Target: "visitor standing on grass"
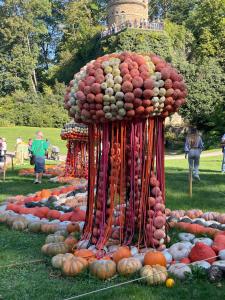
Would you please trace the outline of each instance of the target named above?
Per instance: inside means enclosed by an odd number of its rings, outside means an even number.
[[[34,183],[36,184],[41,183],[43,174],[45,169],[45,157],[48,146],[46,142],[43,138],[43,134],[40,130],[36,135],[36,139],[34,141],[33,139],[31,150],[34,157],[35,169],[35,175],[36,177]]]
[[[224,134],[221,140],[222,151],[223,153],[222,168],[222,173],[225,173],[225,134]]]
[[[193,177],[196,179],[200,180],[199,173],[199,168],[200,156],[204,146],[202,139],[198,132],[196,128],[191,128],[190,131],[187,136],[185,144],[185,153],[187,157],[188,155],[189,168],[192,169],[193,169]]]

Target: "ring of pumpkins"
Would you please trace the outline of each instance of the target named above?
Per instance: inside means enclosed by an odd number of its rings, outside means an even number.
[[[166,117],[177,110],[185,101],[187,94],[187,89],[182,76],[174,67],[155,54],[144,55],[133,53],[126,52],[119,54],[111,54],[100,57],[84,66],[79,73],[75,74],[66,91],[65,99],[65,108],[69,111],[69,115],[74,118],[76,122],[91,123],[97,123],[111,121],[139,119],[158,116]]]
[[[59,242],[45,244],[42,248],[42,250],[45,254],[53,256],[51,262],[53,267],[61,270],[64,275],[69,276],[76,276],[88,268],[91,274],[101,280],[106,280],[114,277],[117,273],[122,276],[130,276],[134,274],[140,274],[146,284],[151,285],[157,285],[165,282],[168,276],[166,268],[166,260],[163,254],[158,251],[150,251],[145,254],[144,263],[144,267],[139,259],[131,256],[130,248],[123,246],[119,247],[112,257],[106,256],[100,259],[96,258],[95,254],[92,250],[86,249],[72,250],[73,254],[65,252],[68,251],[67,245],[62,245],[65,244],[61,241]],[[50,235],[45,241],[54,241],[53,235]],[[56,240],[63,240],[63,238],[58,238],[57,236]]]

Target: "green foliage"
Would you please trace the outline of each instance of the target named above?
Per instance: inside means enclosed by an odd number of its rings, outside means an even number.
[[[49,0],[32,0],[27,1],[13,0],[6,0],[1,2],[0,9],[0,38],[1,42],[0,55],[0,95],[6,95],[13,92],[18,89],[29,89],[36,92],[37,86],[37,80],[35,70],[38,60],[40,50],[39,48],[41,37],[48,31],[43,21],[43,17],[50,14],[50,9],[51,5]]]
[[[218,121],[223,123],[221,124],[225,124],[223,119],[218,118],[224,110],[224,101],[225,87],[224,82],[223,71],[218,62],[214,59],[208,59],[201,63],[192,64],[188,63],[180,67],[185,77],[189,92],[188,99],[187,103],[185,107],[181,108],[181,112],[183,116],[189,120],[193,124],[197,125],[199,129],[207,131],[217,126]]]
[[[16,91],[11,95],[4,97],[0,98],[0,119],[7,123],[11,123],[17,125],[33,126],[42,127],[62,127],[64,123],[68,121],[68,117],[66,112],[63,107],[63,94],[66,87],[62,84],[57,83],[53,89],[46,87],[44,93],[37,93],[27,92],[20,90]]]
[[[224,43],[225,37],[225,0],[202,0],[194,8],[186,21],[187,26],[193,33],[196,39],[193,49],[194,55],[204,57],[210,56],[217,57],[224,66],[225,59],[225,47]]]

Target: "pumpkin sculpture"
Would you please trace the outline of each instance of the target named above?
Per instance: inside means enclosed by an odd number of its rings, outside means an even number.
[[[113,277],[116,273],[116,264],[115,262],[111,260],[107,260],[101,259],[102,260],[97,260],[91,263],[89,267],[91,274],[102,280],[105,280]]]
[[[88,124],[89,154],[89,165],[88,202],[86,217],[82,216],[85,223],[82,240],[94,245],[101,251],[111,238],[122,244],[129,246],[136,242],[139,247],[144,246],[157,248],[161,250],[165,248],[166,237],[165,232],[165,216],[165,201],[164,160],[164,118],[177,111],[180,106],[186,102],[187,89],[181,74],[170,64],[154,54],[141,54],[125,52],[109,54],[90,62],[76,74],[66,90],[65,101],[65,107],[76,122]],[[114,256],[116,262],[130,254],[119,256],[117,252]],[[117,215],[113,215],[117,206]],[[77,220],[71,216],[71,221]]]
[[[146,253],[144,259],[144,265],[160,265],[166,267],[167,261],[166,263],[166,259],[163,253],[158,251],[150,251]]]
[[[117,265],[117,270],[120,275],[127,276],[131,275],[135,273],[141,269],[142,267],[142,265],[139,259],[132,257],[128,257],[130,258],[124,258],[119,261]]]
[[[162,266],[158,265],[151,266],[149,265],[145,265],[140,271],[140,276],[145,278],[143,280],[149,285],[157,285],[161,284],[165,282],[168,276],[168,274],[166,268]]]
[[[129,248],[125,246],[120,246],[122,247],[119,247],[117,251],[113,253],[113,259],[117,264],[121,259],[131,257],[131,252]]]
[[[51,261],[52,265],[54,268],[58,268],[58,269],[62,268],[63,264],[64,263],[66,259],[72,258],[74,257],[73,254],[69,253],[65,253],[67,254],[58,254],[55,256],[53,256]]]
[[[69,249],[68,250],[68,246],[65,243],[61,242],[57,243],[52,243],[46,244],[42,246],[41,250],[44,254],[52,256],[59,254],[63,254],[67,253]]]
[[[62,270],[65,275],[70,276],[75,276],[82,272],[88,265],[88,261],[81,257],[75,257],[71,258],[69,257],[63,262],[62,266]]]

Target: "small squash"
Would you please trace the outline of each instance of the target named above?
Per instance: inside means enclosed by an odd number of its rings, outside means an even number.
[[[120,275],[127,276],[131,275],[135,273],[141,269],[142,267],[142,265],[139,259],[132,257],[128,257],[130,258],[124,258],[119,261],[117,265],[117,270]]]
[[[155,266],[145,265],[140,271],[140,272],[141,277],[144,277],[143,281],[147,283],[149,285],[157,285],[162,284],[165,282],[166,282],[168,275],[166,268],[160,265],[153,265]]]
[[[81,250],[77,250],[74,252],[74,256],[79,257],[81,257],[87,260],[88,261],[93,258],[95,258],[95,254],[92,250],[86,249],[79,249]]]
[[[113,277],[116,273],[116,264],[115,262],[111,260],[107,260],[101,259],[102,260],[97,260],[91,263],[89,267],[91,274],[102,280],[105,280]]]
[[[47,255],[52,256],[59,254],[64,254],[68,252],[69,251],[68,247],[65,243],[61,242],[57,243],[51,243],[43,245],[41,249],[42,252]]]
[[[68,276],[75,276],[82,272],[88,265],[88,261],[81,257],[75,257],[71,258],[69,257],[63,262],[62,269],[63,273]]]
[[[65,253],[67,254],[57,254],[57,255],[52,257],[51,261],[52,265],[54,268],[58,268],[58,269],[62,268],[62,266],[66,259],[72,258],[74,257],[73,254],[69,253]]]
[[[55,233],[58,229],[58,228],[57,224],[42,224],[41,227],[41,231],[44,233]]]
[[[34,232],[35,233],[40,232],[41,228],[41,224],[43,223],[37,221],[36,222],[32,222],[28,224],[28,228],[30,232]]]
[[[64,241],[65,245],[66,244],[71,251],[73,248],[77,243],[78,242],[77,239],[72,236],[68,236]]]
[[[71,223],[67,225],[67,230],[69,233],[76,232],[80,232],[80,227],[78,223],[74,222]]]
[[[166,259],[163,253],[159,251],[150,251],[146,253],[144,257],[144,265],[160,265],[166,267],[167,261],[166,263]]]
[[[126,246],[122,246],[120,247],[119,247],[117,251],[113,253],[113,259],[117,264],[121,259],[130,257],[132,256],[131,253],[130,249]]]
[[[22,231],[26,229],[27,227],[27,223],[22,221],[23,220],[17,220],[19,221],[14,221],[12,225],[12,229]]]
[[[60,235],[57,235],[51,234],[47,236],[45,242],[47,244],[52,243],[63,242],[65,239],[65,237]]]

